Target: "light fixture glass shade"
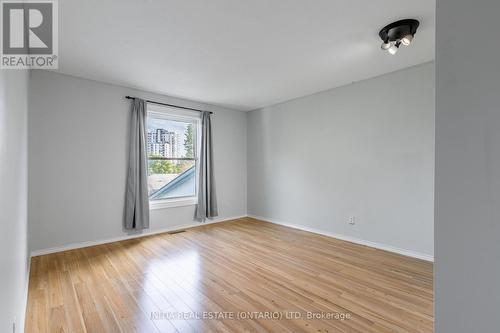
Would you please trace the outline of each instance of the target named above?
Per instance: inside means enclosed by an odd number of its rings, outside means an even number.
[[[405,36],[401,39],[401,43],[406,46],[410,45],[410,43],[411,43],[413,39],[413,35],[409,35],[411,34]]]
[[[391,55],[395,55],[396,54],[398,50],[398,46],[395,44],[393,45],[389,48],[387,50]]]
[[[384,41],[381,45],[381,49],[383,50],[387,50],[391,47],[391,43],[389,42],[385,43]]]

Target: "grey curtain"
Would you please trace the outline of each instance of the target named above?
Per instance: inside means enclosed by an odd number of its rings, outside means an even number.
[[[218,212],[216,195],[216,191],[214,175],[213,148],[210,112],[203,112],[202,115],[201,144],[199,162],[199,171],[198,202],[196,207],[195,218],[200,221],[204,221],[208,218],[212,218],[218,216]]]
[[[126,186],[126,193],[124,213],[124,225],[125,229],[134,230],[144,229],[149,227],[149,206],[147,176],[146,127],[147,108],[145,100],[137,99],[132,100],[130,129],[129,138],[129,156]]]

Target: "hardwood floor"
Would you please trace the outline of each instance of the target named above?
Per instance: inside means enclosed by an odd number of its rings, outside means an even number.
[[[233,221],[193,228],[179,234],[164,234],[46,255],[32,258],[26,324],[26,332],[240,332],[433,332],[433,267],[431,263],[318,235],[246,218]],[[202,316],[217,316],[219,319],[207,319]],[[246,319],[236,320],[237,316]]]

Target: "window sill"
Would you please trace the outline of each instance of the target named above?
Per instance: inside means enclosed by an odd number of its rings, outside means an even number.
[[[196,197],[189,197],[187,198],[180,198],[172,199],[160,200],[150,201],[149,207],[151,211],[152,210],[177,207],[194,205],[198,202]]]

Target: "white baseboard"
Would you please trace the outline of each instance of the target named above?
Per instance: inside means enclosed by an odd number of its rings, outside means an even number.
[[[231,217],[217,218],[212,220],[208,220],[204,223],[196,222],[164,228],[154,230],[150,230],[144,231],[140,233],[128,235],[93,241],[87,241],[81,242],[62,245],[45,249],[37,250],[31,252],[31,257],[43,255],[65,251],[75,249],[87,247],[109,243],[131,239],[149,236],[157,234],[169,232],[177,230],[190,228],[197,227],[209,224],[217,223],[234,220],[246,217],[248,217],[245,215]]]
[[[148,236],[177,230],[191,228],[216,223],[239,219],[245,217],[249,217],[268,222],[322,235],[334,238],[391,252],[407,256],[432,262],[434,261],[434,256],[419,252],[361,239],[350,236],[343,235],[322,230],[290,223],[276,219],[249,214],[245,215],[216,219],[203,223],[193,222],[195,223],[181,225],[165,228],[150,231],[146,231],[139,234],[127,235],[95,241],[89,241],[69,244],[40,250],[31,251],[31,257],[81,248],[109,243],[130,239]]]
[[[314,228],[303,226],[282,221],[281,220],[248,214],[248,218],[249,217],[268,222],[288,227],[322,235],[350,242],[375,248],[411,257],[427,261],[434,262],[434,256],[427,254],[405,249],[400,248],[389,245],[378,243],[344,235],[334,233]]]

